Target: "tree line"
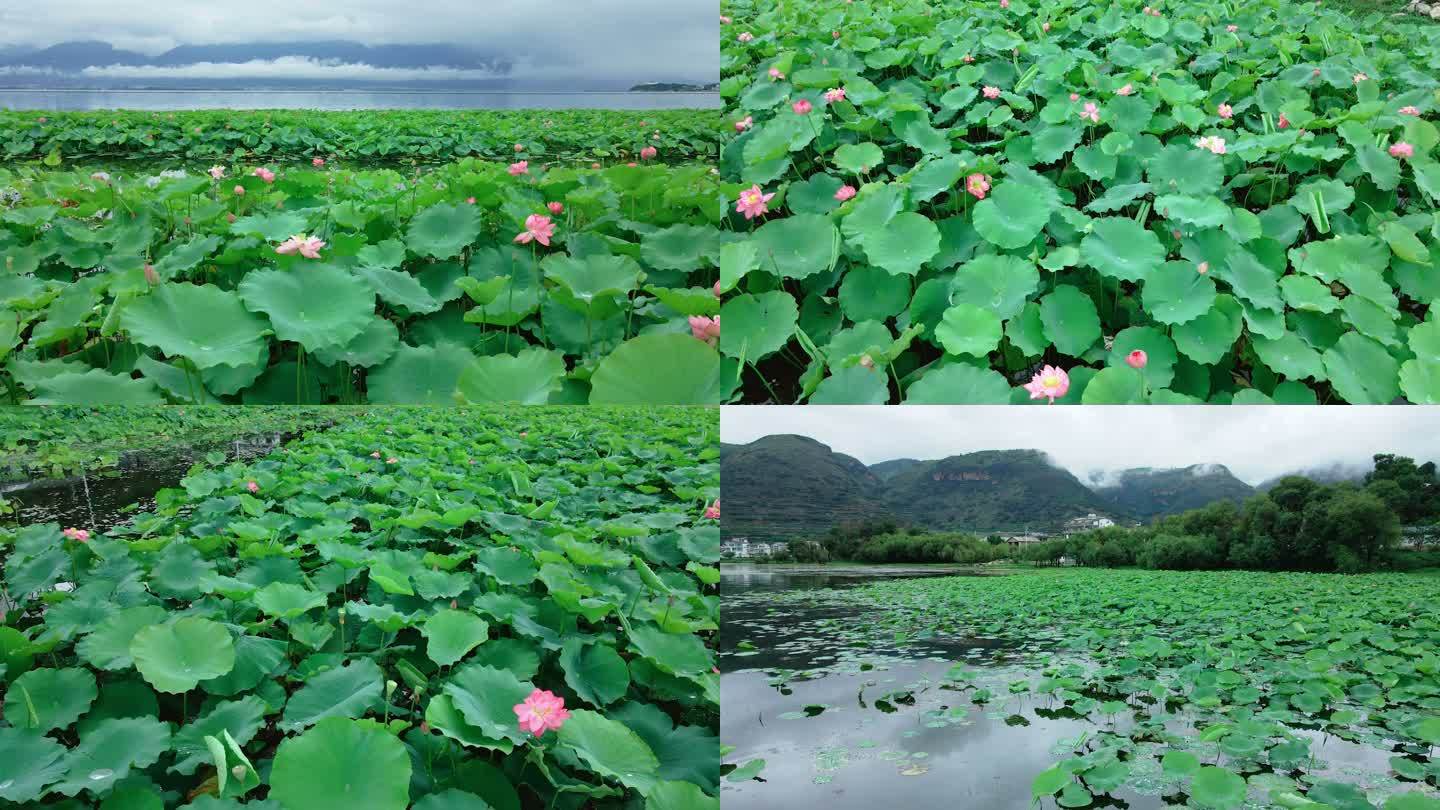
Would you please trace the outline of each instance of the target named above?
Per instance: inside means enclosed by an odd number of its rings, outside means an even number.
[[[848,560],[867,562],[947,562],[975,564],[1010,558],[1034,563],[1186,570],[1235,569],[1353,572],[1440,565],[1440,550],[1408,551],[1401,548],[1402,528],[1440,524],[1440,483],[1434,463],[1417,464],[1411,458],[1383,453],[1374,457],[1375,468],[1359,482],[1322,483],[1298,475],[1281,479],[1273,488],[1239,503],[1227,500],[1159,519],[1144,527],[1109,527],[1010,549],[999,537],[983,538],[968,534],[931,532],[886,521],[841,525],[820,538],[793,542],[781,558],[809,562]]]

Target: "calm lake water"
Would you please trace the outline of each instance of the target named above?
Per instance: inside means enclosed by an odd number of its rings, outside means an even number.
[[[762,758],[766,764],[757,779],[724,781],[721,800],[725,810],[795,807],[852,810],[940,808],[967,810],[1023,810],[1031,807],[1030,785],[1034,776],[1070,754],[1073,744],[1097,724],[1060,710],[1048,695],[1008,693],[1010,683],[1034,681],[1043,667],[1093,663],[1055,653],[1058,638],[1006,639],[987,634],[902,640],[875,636],[865,621],[874,612],[846,593],[857,585],[889,578],[937,575],[932,568],[882,567],[756,566],[722,565],[721,695],[723,744],[736,747],[724,761],[740,765]],[[1387,752],[1316,734],[1313,749],[1330,764],[1326,772],[1357,783],[1384,776]],[[1137,767],[1128,785],[1088,806],[1143,809],[1164,808],[1183,796],[1156,765],[1150,772]],[[974,687],[961,688],[949,674],[958,663]],[[988,690],[988,700],[976,701],[977,690]]]
[[[572,108],[623,109],[719,108],[719,93],[630,93],[626,92],[542,93],[359,91],[246,91],[52,90],[0,90],[0,109],[25,110],[85,110],[108,109],[164,110],[209,109],[306,109],[329,110],[411,109],[565,109]]]

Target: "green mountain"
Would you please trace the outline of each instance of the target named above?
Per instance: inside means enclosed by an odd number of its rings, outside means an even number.
[[[1199,464],[1183,468],[1167,469],[1141,468],[1129,469],[1094,481],[1097,493],[1107,500],[1111,508],[1131,514],[1144,523],[1157,517],[1198,508],[1219,500],[1241,501],[1255,494],[1256,489],[1235,477],[1225,466],[1217,464]]]
[[[909,465],[885,481],[884,502],[900,521],[929,528],[976,531],[1059,530],[1067,520],[1093,513],[1119,518],[1126,516],[1068,471],[1054,465],[1045,454],[1034,449],[977,452]]]
[[[727,537],[746,537],[752,540],[790,539],[821,534],[842,523],[885,518],[889,516],[879,499],[881,480],[856,459],[833,451],[827,446],[808,437],[775,434],[744,445],[721,445],[722,499],[722,534]]]
[[[885,481],[917,465],[928,463],[922,460],[908,459],[897,459],[869,465],[869,470],[883,481]]]

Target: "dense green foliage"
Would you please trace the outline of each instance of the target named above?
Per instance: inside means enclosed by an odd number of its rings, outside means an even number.
[[[258,111],[202,110],[177,112],[110,111],[82,112],[0,111],[0,161],[48,160],[87,164],[142,160],[157,168],[207,168],[214,162],[308,163],[314,158],[373,163],[445,163],[461,158],[510,159],[518,142],[528,154],[547,161],[577,162],[638,160],[641,148],[653,145],[666,162],[712,162],[717,151],[721,116],[714,110],[522,110]]]
[[[1425,20],[1376,14],[1360,22],[1326,5],[1269,0],[1227,6],[1191,0],[1144,6],[1144,0],[923,2],[781,3],[725,0],[721,91],[741,132],[722,150],[721,169],[733,201],[750,188],[769,195],[768,213],[731,219],[752,233],[722,255],[727,401],[838,403],[1030,403],[1024,384],[1045,363],[1069,371],[1068,403],[1440,402],[1440,331],[1429,306],[1440,294],[1440,161],[1436,161],[1440,30]],[[1143,373],[1125,362],[1138,349],[1149,357]]]
[[[1026,547],[1020,556],[1031,561],[1053,562],[1067,557],[1082,565],[1129,566],[1178,570],[1229,568],[1352,572],[1397,566],[1408,567],[1404,556],[1413,553],[1399,550],[1402,524],[1440,519],[1440,507],[1434,463],[1416,466],[1412,459],[1380,454],[1364,486],[1353,483],[1321,484],[1299,476],[1285,477],[1274,487],[1239,504],[1227,500],[1159,520],[1149,526],[1131,529],[1115,527]]]
[[[80,172],[0,169],[0,356],[0,394],[10,402],[147,404],[167,401],[311,404],[360,401],[447,404],[463,401],[686,404],[718,402],[719,352],[693,336],[689,318],[717,314],[715,237],[721,196],[709,167],[618,165],[601,170],[528,166],[528,173],[512,175],[504,164],[467,159],[427,171],[355,170],[338,167],[280,169],[268,182],[253,164],[230,164],[223,179],[194,174],[88,175]],[[299,236],[325,243],[312,258],[294,250]]]
[[[114,406],[103,408],[65,406],[43,409],[0,408],[0,478],[19,478],[31,473],[60,477],[75,472],[110,468],[119,462],[122,453],[222,442],[241,436],[273,432],[288,433],[297,432],[343,418],[345,413],[327,409],[259,406],[247,409],[243,414],[210,407]]]
[[[1359,810],[1434,810],[1440,766],[1434,755],[1440,740],[1440,618],[1440,595],[1432,578],[1390,573],[1349,577],[1296,573],[1090,571],[1071,569],[1032,575],[895,580],[843,591],[844,604],[865,609],[867,621],[847,623],[845,644],[852,648],[936,639],[988,638],[999,644],[1047,641],[1054,647],[1020,679],[999,686],[983,682],[984,671],[958,662],[940,684],[945,710],[1064,717],[1083,724],[1076,734],[1054,741],[1058,761],[1032,777],[1029,794],[1064,807],[1107,806],[1106,794],[1127,789],[1164,797],[1167,804],[1223,810],[1245,806]],[[1348,771],[1325,766],[1332,745],[1326,737],[1389,759],[1387,772],[1356,785]],[[912,697],[891,700],[901,711],[929,712],[934,700],[918,700],[928,684],[911,684]]]
[[[820,539],[804,539],[790,542],[785,551],[772,557],[779,561],[822,562],[837,560],[873,563],[937,563],[982,564],[1009,556],[1004,546],[967,534],[929,532],[914,528],[901,531],[892,523],[882,521],[836,527]]]
[[[0,800],[8,806],[303,810],[494,808],[717,810],[719,694],[712,641],[718,625],[718,530],[702,511],[719,494],[717,416],[713,408],[372,408],[254,462],[197,465],[178,488],[160,491],[155,510],[77,539],[53,524],[24,526],[0,536],[0,566],[10,608],[0,615]],[[520,729],[514,708],[538,687],[563,697],[570,717],[538,738]]]

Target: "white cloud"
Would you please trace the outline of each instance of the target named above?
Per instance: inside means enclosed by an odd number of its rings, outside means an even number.
[[[177,46],[259,42],[274,43],[349,40],[369,45],[449,43],[539,66],[569,66],[575,75],[717,78],[719,71],[719,10],[713,0],[552,0],[547,3],[519,0],[250,0],[239,3],[218,3],[211,0],[150,0],[144,3],[103,0],[0,0],[0,47],[44,47],[66,41],[102,41],[119,48],[155,55]]]
[[[1094,474],[1136,467],[1184,467],[1196,464],[1222,464],[1251,485],[1281,474],[1336,464],[1365,465],[1375,453],[1396,453],[1420,459],[1440,461],[1440,408],[1375,406],[1297,407],[1263,406],[1091,406],[1087,407],[1011,406],[756,406],[722,408],[722,441],[743,444],[768,434],[791,433],[809,436],[868,464],[899,458],[933,459],[986,449],[1039,449],[1086,481]]]
[[[94,78],[136,80],[254,80],[279,79],[382,81],[487,80],[505,76],[492,71],[443,67],[409,68],[376,67],[371,65],[295,57],[287,57],[273,60],[255,60],[239,63],[202,62],[181,66],[133,66],[119,65],[85,68],[83,75]]]

